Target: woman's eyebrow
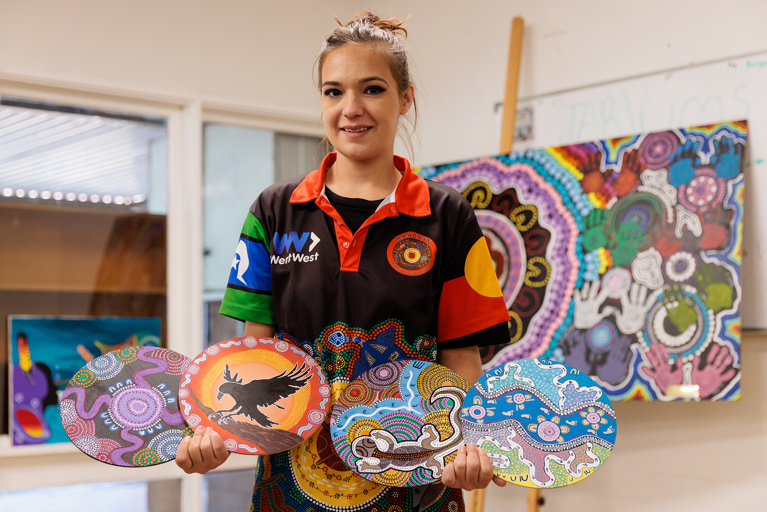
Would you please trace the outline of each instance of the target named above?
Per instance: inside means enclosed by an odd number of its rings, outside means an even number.
[[[363,78],[358,81],[358,83],[367,83],[373,81],[381,81],[387,85],[389,85],[387,81],[381,77],[375,76]],[[322,84],[322,87],[329,86],[334,86],[336,87],[341,86],[341,83],[336,81],[327,81]]]
[[[360,80],[359,79],[359,83],[365,83],[373,81],[381,81],[385,83],[387,85],[389,85],[387,81],[384,79],[380,77],[376,76],[372,76],[370,77],[364,78]]]

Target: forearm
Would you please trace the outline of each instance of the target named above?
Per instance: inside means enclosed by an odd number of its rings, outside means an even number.
[[[438,350],[438,363],[456,372],[462,377],[471,385],[478,380],[483,373],[478,347],[474,346],[470,347],[456,348]]]
[[[245,323],[244,336],[265,337],[273,337],[275,332],[275,326],[268,324],[246,321]]]

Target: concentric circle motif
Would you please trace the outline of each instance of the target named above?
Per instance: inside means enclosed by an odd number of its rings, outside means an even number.
[[[639,146],[639,153],[647,169],[656,170],[666,167],[671,162],[671,158],[675,155],[679,142],[678,137],[671,132],[657,132],[648,134]]]
[[[607,352],[612,348],[618,335],[615,325],[608,321],[603,320],[587,330],[586,337],[586,341],[588,348],[597,353]]]
[[[118,466],[144,466],[162,463],[174,459],[182,431],[186,426],[178,405],[177,391],[180,383],[180,376],[174,369],[188,365],[189,359],[172,351],[152,346],[124,348],[98,357],[77,372],[63,393],[60,405],[61,419],[70,440],[83,452],[99,461]]]
[[[60,414],[62,422],[64,426],[78,418],[76,409],[73,401],[67,401],[60,404]]]
[[[359,381],[349,383],[339,399],[347,407],[352,407],[357,405],[369,403],[376,395],[375,388],[366,383]]]
[[[165,373],[173,375],[181,375],[189,364],[190,359],[174,351],[162,349],[156,349],[150,353],[150,357],[155,357],[164,361],[168,366]]]
[[[77,437],[74,441],[73,439],[73,444],[84,453],[90,456],[95,458],[99,452],[100,448],[99,441],[95,436],[91,435],[85,435]]]
[[[70,384],[74,386],[88,387],[97,381],[97,376],[91,371],[86,367],[77,371],[70,381]]]
[[[189,368],[198,367],[195,373],[187,371],[182,377],[179,393],[182,412],[189,426],[209,426],[228,442],[227,449],[237,453],[262,455],[281,452],[294,447],[313,435],[322,423],[329,406],[330,390],[323,370],[304,350],[284,340],[269,338],[245,337],[218,342],[212,352],[209,348],[195,358]]]
[[[376,389],[383,389],[397,382],[399,377],[396,371],[387,365],[381,365],[374,368],[369,371],[368,380],[370,386]]]
[[[409,276],[416,276],[421,275],[427,272],[432,268],[436,254],[436,245],[431,239],[416,232],[409,231],[396,236],[389,244],[387,250],[387,257],[389,262],[393,269],[402,274]]]
[[[148,447],[158,454],[162,459],[167,460],[175,458],[175,454],[179,444],[184,437],[183,430],[175,429],[170,429],[164,431],[151,440]]]
[[[615,445],[617,422],[611,403],[601,388],[590,377],[565,364],[543,359],[524,359],[498,365],[486,372],[468,392],[463,410],[461,420],[465,443],[475,443],[490,456],[494,474],[509,482],[526,487],[551,488],[566,486],[582,480],[592,474],[605,462]],[[488,414],[477,415],[478,406],[484,408]]]
[[[572,173],[546,157],[527,152],[492,158],[482,158],[458,165],[444,166],[428,177],[458,190],[472,204],[486,239],[511,319],[510,333],[512,343],[489,350],[483,360],[485,366],[516,359],[544,354],[571,322],[570,305],[576,282],[585,267],[579,248],[579,221],[593,208]]]
[[[159,454],[150,448],[144,448],[135,454],[132,461],[134,466],[149,466],[158,464],[164,462],[159,455]]]
[[[616,267],[607,272],[602,279],[602,288],[608,290],[608,297],[613,298],[620,298],[623,293],[629,290],[632,282],[632,277],[630,272],[626,268],[620,267]]]
[[[514,302],[524,282],[524,275],[527,264],[527,257],[523,238],[513,222],[507,217],[497,212],[486,210],[478,210],[476,213],[478,221],[488,242],[488,246],[503,293],[504,298],[508,308]]]
[[[609,210],[606,228],[614,240],[639,237],[639,250],[647,249],[655,243],[660,235],[662,228],[665,222],[666,205],[661,199],[651,193],[637,193],[625,197],[620,200]]]
[[[307,416],[310,422],[314,424],[319,424],[323,422],[326,416],[326,411],[314,409],[314,410],[310,411]]]
[[[116,357],[114,353],[108,353],[94,359],[86,364],[86,366],[82,369],[86,369],[93,373],[100,380],[104,380],[112,378],[122,371],[124,364]]]
[[[638,338],[648,350],[654,343],[660,343],[664,345],[672,359],[680,358],[684,361],[691,361],[695,355],[700,355],[708,346],[713,338],[715,330],[715,320],[713,312],[706,307],[705,303],[694,287],[687,285],[681,285],[681,289],[677,291],[660,290],[655,295],[655,302],[648,312],[646,327],[638,333]],[[687,315],[680,315],[683,320],[687,318],[694,318],[694,320],[681,323],[677,316],[669,313],[679,308],[689,311]]]
[[[688,279],[694,274],[697,264],[694,256],[688,252],[684,251],[680,251],[670,256],[665,265],[665,270],[666,274],[671,281],[680,282],[686,281]]]
[[[164,397],[154,388],[144,388],[132,386],[119,389],[112,397],[112,401],[109,410],[109,414],[114,422],[121,428],[142,429],[149,428],[158,421],[165,405]]]
[[[115,357],[121,362],[125,364],[131,363],[137,359],[137,347],[124,347],[114,352]]]
[[[457,373],[437,364],[414,360],[402,360],[375,367],[354,379],[344,390],[333,408],[330,421],[330,433],[333,445],[340,459],[357,474],[380,485],[417,486],[441,480],[444,466],[455,458],[455,452],[462,443],[460,428],[460,412],[468,385]],[[382,374],[389,380],[392,373],[397,383],[382,390],[379,384]],[[390,393],[391,389],[398,389],[394,397]],[[365,400],[360,403],[359,396],[365,396]],[[370,377],[375,373],[376,384]]]
[[[95,435],[95,425],[93,421],[89,421],[78,417],[68,423],[64,427],[68,437],[83,437],[87,436],[90,437]]]
[[[727,187],[725,181],[717,176],[713,168],[704,167],[696,170],[695,177],[688,183],[679,187],[678,198],[679,202],[689,210],[694,212],[708,209],[721,203],[726,192]]]
[[[483,418],[488,413],[484,407],[477,405],[469,407],[468,412],[471,417],[478,420]]]

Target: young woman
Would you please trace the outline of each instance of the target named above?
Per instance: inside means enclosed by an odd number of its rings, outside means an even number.
[[[508,315],[484,238],[470,205],[461,195],[446,186],[428,182],[411,172],[409,162],[393,153],[400,118],[415,108],[414,90],[401,37],[407,34],[401,23],[366,13],[334,31],[326,40],[318,60],[322,112],[327,136],[334,149],[317,169],[306,176],[272,185],[259,196],[248,213],[239,243],[247,249],[248,259],[236,259],[220,313],[245,321],[245,335],[279,337],[300,346],[321,363],[331,384],[333,402],[352,379],[380,363],[408,358],[437,362],[452,369],[472,383],[482,374],[478,346],[509,341]],[[253,495],[253,510],[349,511],[372,510],[463,511],[462,489],[485,488],[493,478],[490,459],[473,445],[462,447],[443,473],[442,483],[414,489],[379,486],[354,474],[335,456],[326,422],[313,437],[292,450],[262,458]],[[200,428],[180,445],[176,461],[185,471],[205,473],[221,464],[229,455],[217,433]]]

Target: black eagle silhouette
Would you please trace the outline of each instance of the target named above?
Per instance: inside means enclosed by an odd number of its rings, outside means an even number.
[[[235,405],[227,410],[221,410],[210,413],[208,417],[221,425],[238,420],[232,416],[242,414],[261,425],[270,429],[276,423],[259,410],[259,408],[275,405],[277,401],[293,394],[304,386],[311,378],[311,369],[304,363],[299,369],[297,363],[290,372],[285,371],[279,375],[265,379],[255,379],[244,385],[236,372],[233,378],[227,363],[222,377],[227,381],[219,386],[217,397],[219,402],[225,394],[229,395],[235,400]]]

